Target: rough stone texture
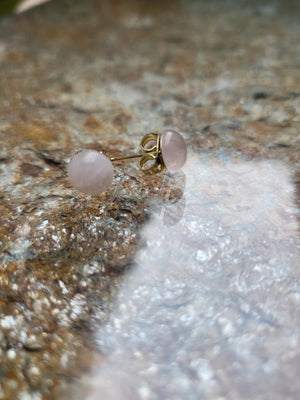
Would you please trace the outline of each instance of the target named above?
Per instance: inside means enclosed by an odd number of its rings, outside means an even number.
[[[300,342],[300,260],[297,208],[299,204],[300,34],[298,1],[156,1],[75,1],[57,0],[18,16],[0,21],[0,313],[0,398],[9,400],[72,399],[218,399],[293,400],[299,398]],[[135,162],[120,162],[111,188],[99,197],[85,196],[73,190],[66,177],[66,165],[74,153],[84,148],[100,150],[109,156],[135,151],[143,134],[172,127],[183,134],[189,146],[188,160],[183,173],[150,177],[139,172]]]

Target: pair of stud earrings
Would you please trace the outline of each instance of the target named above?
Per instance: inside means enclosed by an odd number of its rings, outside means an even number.
[[[68,166],[68,177],[72,185],[81,192],[88,194],[99,194],[104,191],[111,185],[113,178],[113,166],[112,162],[136,158],[140,158],[139,163],[140,169],[145,173],[151,175],[162,172],[165,168],[172,173],[177,172],[185,163],[187,155],[187,148],[183,137],[175,130],[169,129],[159,133],[149,133],[144,136],[141,141],[141,145],[142,153],[119,157],[115,157],[109,158],[103,154],[93,150],[84,150],[76,154],[71,160]]]

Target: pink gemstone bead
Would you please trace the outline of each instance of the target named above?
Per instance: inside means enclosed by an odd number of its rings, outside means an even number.
[[[163,132],[162,137],[161,147],[162,155],[163,160],[168,171],[172,173],[176,172],[182,168],[186,161],[187,155],[187,148],[184,139],[178,132],[174,130],[168,129]]]
[[[110,159],[103,154],[93,150],[85,150],[78,153],[73,157],[68,166],[68,176],[70,181],[75,188],[80,191],[87,194],[98,194],[106,190],[112,182],[113,178],[113,167]]]

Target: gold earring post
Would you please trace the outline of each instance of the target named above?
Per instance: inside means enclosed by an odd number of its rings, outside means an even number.
[[[141,147],[144,153],[137,154],[127,155],[129,156],[113,157],[109,159],[113,162],[116,161],[120,161],[129,159],[140,158],[139,166],[143,172],[149,175],[157,174],[161,172],[165,169],[165,165],[163,161],[161,150],[161,135],[158,133],[149,133],[143,137],[141,141]],[[150,166],[148,165],[150,161]]]
[[[134,154],[126,156],[116,157],[111,157],[110,159],[112,162],[117,161],[125,160],[130,159],[142,157],[145,153],[140,153],[142,154]]]

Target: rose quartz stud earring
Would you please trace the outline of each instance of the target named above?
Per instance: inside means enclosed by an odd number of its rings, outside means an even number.
[[[113,178],[113,167],[112,162],[136,158],[140,158],[139,165],[142,171],[149,175],[160,173],[166,168],[171,173],[177,172],[185,163],[187,155],[187,148],[183,137],[175,130],[168,129],[162,133],[149,133],[145,135],[141,141],[141,145],[142,153],[119,157],[113,157],[109,159],[107,156],[94,150],[84,150],[76,154],[71,160],[68,166],[68,177],[73,186],[78,190],[87,194],[98,194],[106,190],[112,182]]]

